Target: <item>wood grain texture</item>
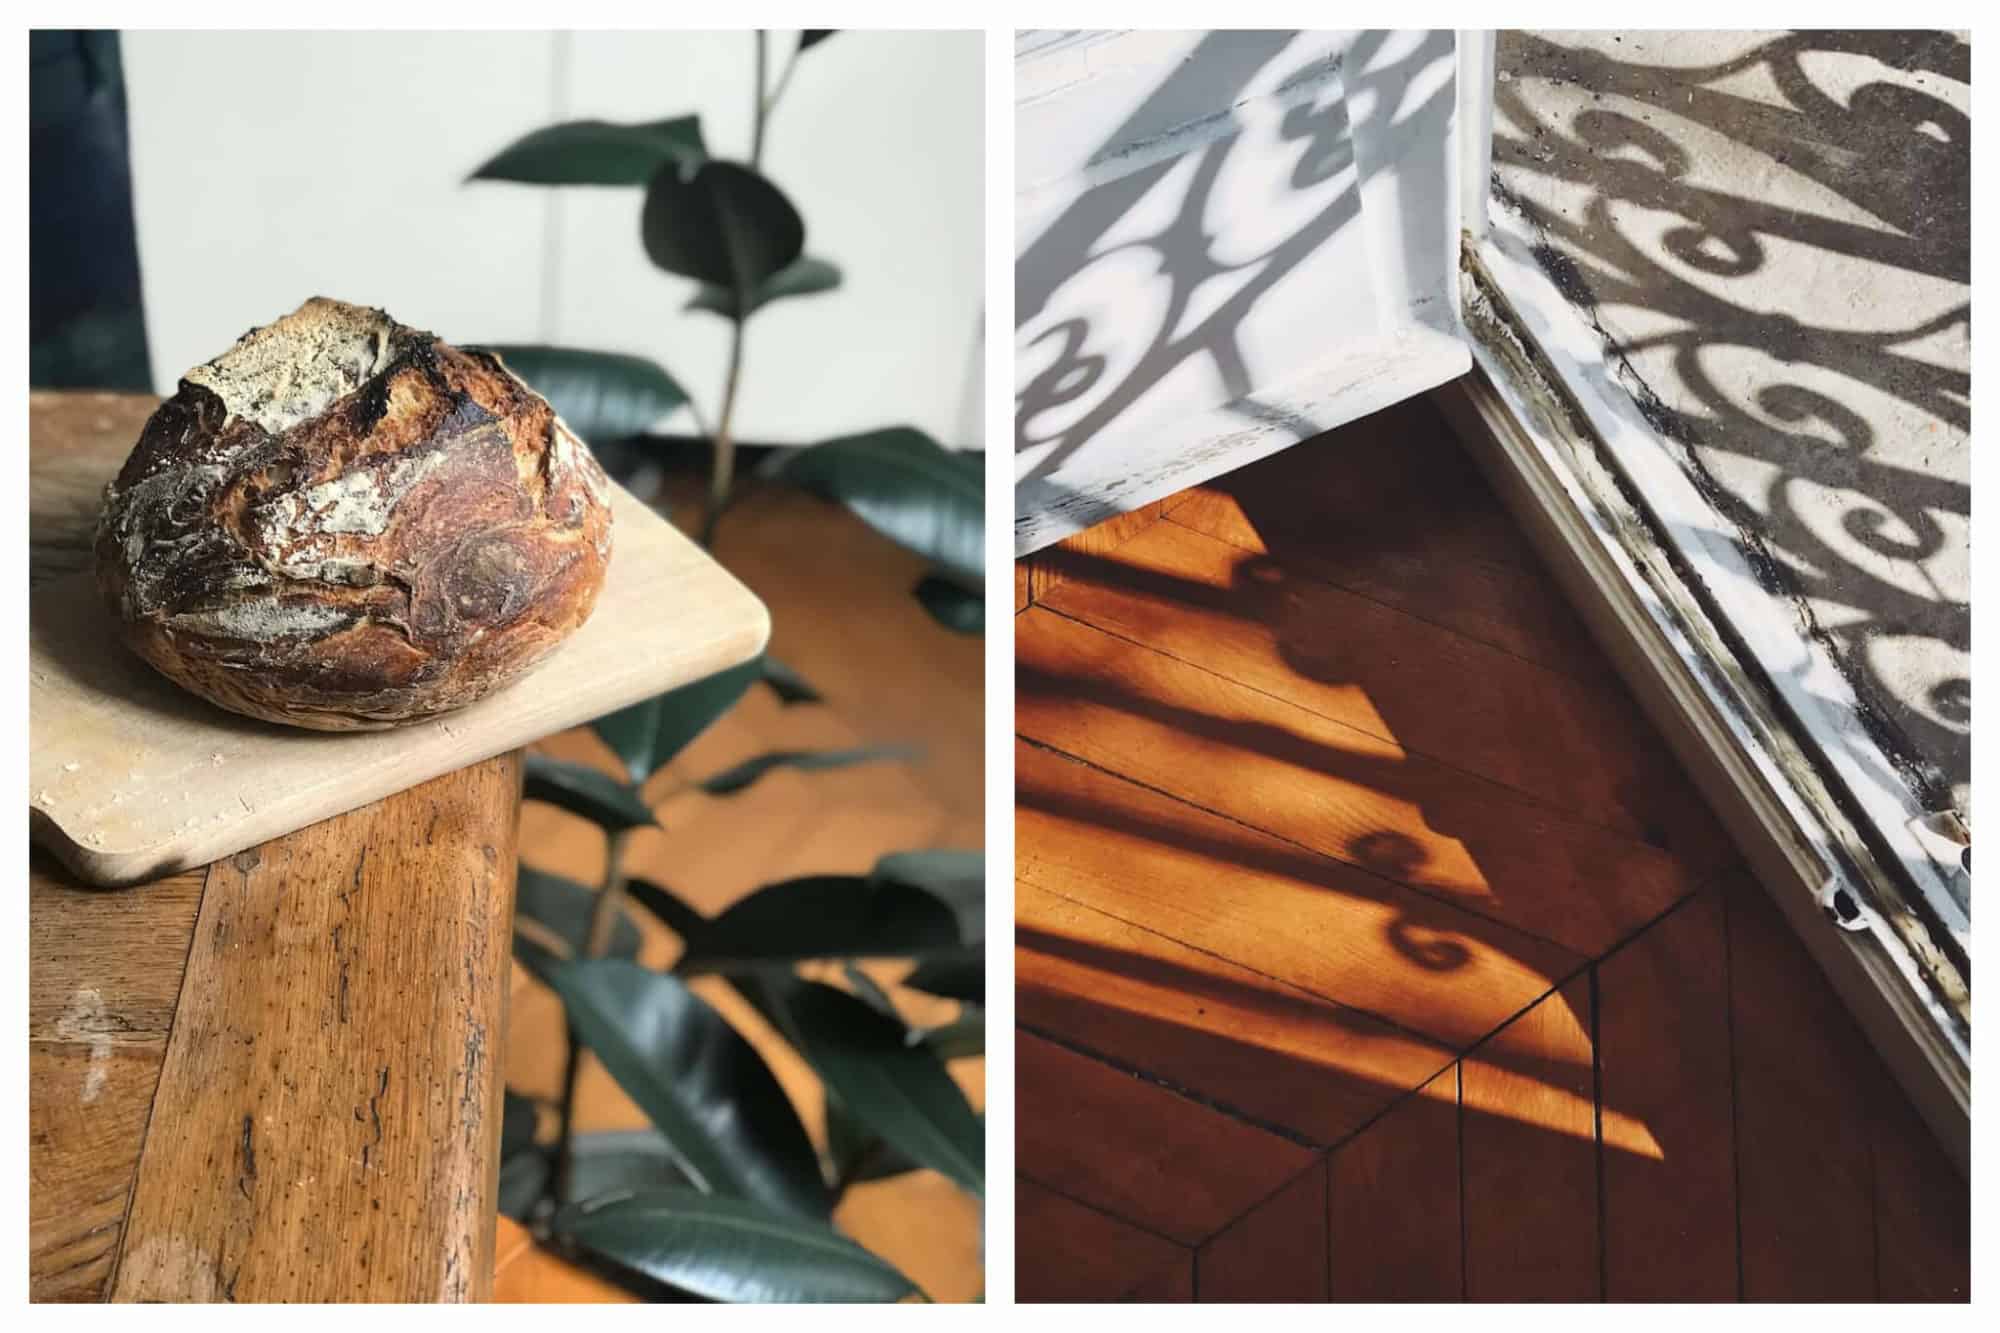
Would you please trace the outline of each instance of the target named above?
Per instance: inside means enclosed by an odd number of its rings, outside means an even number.
[[[1021,734],[1204,808],[1590,957],[1601,953],[1691,891],[1690,872],[1656,848],[1572,819],[1550,806],[1275,698],[1036,606],[1016,619],[1017,729]]]
[[[28,877],[29,979],[29,1292],[33,1300],[102,1300],[114,1262],[193,933],[204,876],[192,871],[129,893],[108,893],[83,886],[43,852],[31,857]]]
[[[1727,937],[1720,895],[1709,891],[1677,910],[1599,965],[1598,1059],[1604,1108],[1603,1196],[1606,1300],[1720,1302],[1734,1299],[1737,1291],[1735,1178],[1739,1151],[1734,1136]]]
[[[1446,1302],[1463,1298],[1463,1247],[1459,1137],[1459,1066],[1452,1066],[1333,1152],[1329,1160],[1330,1298],[1344,1302]]]
[[[86,880],[126,884],[214,860],[744,660],[763,648],[771,624],[762,603],[729,572],[659,516],[613,485],[616,552],[593,618],[526,678],[456,714],[389,732],[324,736],[227,714],[177,688],[126,651],[105,649],[115,638],[111,621],[84,572],[39,582],[30,593],[30,832]],[[83,513],[76,497],[110,477],[132,443],[115,435],[85,436],[66,426],[61,444],[46,451],[31,437],[38,482],[52,488],[43,519],[53,526],[31,533],[31,547],[58,564],[66,559]],[[45,412],[31,415],[31,424],[58,419]]]
[[[1170,510],[1184,499],[1183,495],[1177,494],[1156,500],[1115,516],[1075,533],[1021,561],[1030,571],[1032,586],[1031,601],[1039,601],[1056,587],[1068,580],[1076,570],[1089,570],[1135,538],[1157,526]]]
[[[1186,1272],[1190,1257],[1188,1249],[1067,1198],[1023,1177],[1017,1177],[1015,1195],[1015,1292],[1021,1303],[1114,1301],[1123,1298],[1164,1271]]]
[[[1363,1012],[1335,1005],[1292,986],[1025,883],[1016,888],[1016,1020],[1237,1111],[1254,1122],[1278,1126],[1312,1142],[1333,1143],[1351,1133],[1415,1084],[1423,1082],[1452,1060],[1448,1050]]]
[[[519,785],[519,757],[505,755],[242,854],[211,867],[126,1226],[112,1296],[122,1300],[481,1300],[493,1275],[494,1197],[501,1086],[496,1056],[504,1035]]]
[[[1257,1203],[1199,1249],[1196,1259],[1196,1292],[1201,1303],[1298,1303],[1327,1301],[1329,1288],[1328,1201],[1327,1161],[1323,1157],[1270,1197]]]
[[[1196,1292],[1193,1254],[1158,1269],[1151,1277],[1141,1281],[1121,1298],[1122,1302],[1140,1304],[1188,1304],[1195,1300]]]
[[[1971,1299],[1971,1199],[1964,1180],[1900,1087],[1886,1076],[1873,1086],[1872,1156],[1879,1299],[1890,1302],[1965,1302]]]
[[[1743,1148],[1737,1169],[1743,1299],[1755,1301],[1867,1301],[1877,1298],[1877,1254],[1867,1101],[1870,1082],[1885,1077],[1850,1016],[1760,885],[1746,877],[1729,880],[1726,887],[1734,1048],[1736,1136]]]
[[[1033,745],[1016,745],[1016,870],[1020,880],[1328,999],[1373,1014],[1459,1050],[1489,1034],[1582,962],[1567,951],[1345,865]]]
[[[113,1271],[148,1120],[165,1053],[164,1037],[150,1043],[118,1042],[31,1041],[29,1045],[29,1153],[28,1293],[32,1301],[101,1301]]]
[[[44,851],[31,854],[28,874],[29,988],[28,1032],[32,1040],[153,1044],[166,1039],[180,995],[183,973],[206,872],[188,871],[146,885],[142,892],[107,892],[84,885]]]
[[[1462,1091],[1466,1294],[1473,1301],[1594,1301],[1600,1297],[1597,1134],[1590,1031],[1589,979],[1577,978],[1510,1024],[1520,1036],[1515,1049],[1536,1059],[1504,1065],[1473,1055],[1462,1063]]]
[[[1068,578],[1037,600],[1054,610],[1311,711],[1320,716],[1544,801],[1568,815],[1665,849],[1690,866],[1704,869],[1731,855],[1726,835],[1680,776],[1671,754],[1615,678],[1598,673],[1582,681],[1440,627],[1172,522],[1159,523],[1087,565],[1073,556]]]
[[[1174,509],[1171,521],[1280,562],[1298,574],[1316,577],[1556,670],[1600,677],[1609,670],[1583,623],[1541,568],[1532,550],[1430,403],[1411,401],[1192,491]]]
[[[1308,1164],[1309,1150],[1161,1087],[1024,1032],[1016,1039],[1017,1094],[1035,1113],[1017,1118],[1017,1166],[1022,1175],[1057,1188],[1073,1198],[1183,1244],[1197,1244]]]

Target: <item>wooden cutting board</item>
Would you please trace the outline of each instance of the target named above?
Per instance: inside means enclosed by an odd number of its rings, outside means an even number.
[[[94,496],[119,467],[137,432],[76,444],[43,440],[48,395],[31,402],[30,833],[82,878],[101,885],[127,884],[218,859],[739,663],[761,651],[769,634],[769,615],[754,594],[660,516],[614,485],[614,552],[604,588],[591,619],[548,659],[513,685],[456,714],[387,732],[336,734],[291,729],[229,714],[178,688],[124,648],[85,571],[40,578],[53,568],[81,566],[78,526],[94,512]],[[115,418],[129,417],[128,400],[106,399]]]

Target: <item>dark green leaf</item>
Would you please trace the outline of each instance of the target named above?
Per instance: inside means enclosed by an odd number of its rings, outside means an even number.
[[[554,983],[578,1036],[660,1130],[692,1180],[714,1192],[755,1200],[795,1214],[824,1218],[830,1206],[814,1150],[788,1098],[754,1049],[718,1014],[678,980],[618,959],[570,962],[555,972]]]
[[[747,308],[739,313],[739,303],[733,288],[705,283],[689,301],[685,308],[710,312],[730,319],[744,318],[776,300],[814,294],[837,288],[842,280],[840,270],[830,262],[809,256],[803,256],[759,285],[753,292]]]
[[[642,240],[648,256],[661,269],[740,293],[754,293],[768,279],[801,257],[805,225],[793,205],[775,185],[752,169],[737,163],[709,160],[688,176],[674,162],[662,167],[650,178],[642,211]]]
[[[983,1002],[985,994],[985,960],[982,951],[955,955],[941,955],[924,960],[900,982],[906,987],[942,997],[968,1002]]]
[[[643,784],[655,769],[654,752],[663,696],[653,696],[593,720],[590,725],[599,737],[606,742],[624,764],[629,778],[635,786]]]
[[[726,976],[726,983],[758,1013],[770,1027],[796,1048],[799,1041],[782,1002],[784,988],[792,984],[793,974],[790,964],[779,964],[767,967],[740,970]]]
[[[657,823],[653,815],[635,791],[597,770],[530,752],[525,762],[524,797],[548,802],[592,821],[610,833]]]
[[[620,1129],[611,1132],[577,1136],[570,1159],[570,1198],[590,1200],[618,1189],[653,1189],[659,1185],[686,1187],[690,1182],[667,1140],[654,1129]],[[546,1145],[504,1156],[500,1162],[500,1213],[517,1221],[528,1221],[539,1201],[556,1187],[556,1146]]]
[[[572,1199],[585,1200],[618,1190],[692,1186],[670,1144],[656,1131],[648,1129],[578,1135],[573,1144],[570,1190]],[[544,1145],[504,1157],[500,1173],[500,1212],[519,1221],[528,1221],[537,1203],[554,1189],[555,1145]]]
[[[825,441],[780,458],[774,474],[843,503],[874,530],[921,555],[966,587],[983,586],[984,488],[977,455],[956,456],[913,427],[899,426]]]
[[[901,956],[959,949],[964,945],[956,916],[948,904],[920,888],[854,876],[816,876],[793,879],[765,887],[732,905],[691,937],[676,970],[688,973],[730,971],[813,958]]]
[[[922,1045],[943,1060],[983,1054],[985,1049],[984,1011],[982,1007],[968,1004],[963,1007],[959,1016],[948,1023],[925,1029],[912,1029],[908,1038],[915,1044]]]
[[[839,30],[802,30],[797,51],[802,52],[833,36]]]
[[[665,924],[685,941],[694,933],[705,926],[707,919],[672,892],[647,880],[634,877],[626,880],[626,894]]]
[[[648,1129],[579,1135],[574,1144],[570,1198],[582,1201],[620,1190],[642,1189],[662,1186],[692,1187],[692,1183],[680,1166],[672,1145],[658,1131]]]
[[[504,1089],[503,1120],[500,1153],[503,1161],[533,1146],[538,1122],[535,1101],[510,1089]]]
[[[871,875],[877,882],[918,887],[951,906],[959,919],[962,931],[969,942],[983,938],[984,914],[984,853],[975,850],[927,849],[886,855],[878,861]]]
[[[884,1261],[828,1227],[806,1223],[745,1201],[715,1197],[680,1189],[658,1188],[615,1193],[561,1210],[553,1221],[554,1230],[612,1261],[684,1291],[721,1302],[891,1302],[916,1291],[913,1283]]]
[[[537,977],[547,983],[551,970],[561,962],[583,953],[598,895],[596,891],[579,883],[522,865],[518,868],[516,918],[532,921],[561,939],[568,946],[558,954],[531,933],[517,930],[514,939],[514,955]],[[606,956],[635,959],[641,944],[640,930],[622,908],[616,918]]]
[[[712,795],[727,795],[743,790],[771,771],[784,767],[813,771],[844,767],[878,760],[910,758],[917,753],[908,747],[888,746],[816,751],[779,751],[753,757],[701,781],[700,789]]]
[[[567,426],[596,450],[644,432],[687,401],[687,393],[663,368],[645,358],[618,353],[548,346],[500,344],[481,349],[498,355],[506,367],[546,398]]]
[[[960,1088],[933,1051],[906,1043],[904,1026],[877,1013],[866,1002],[820,983],[795,982],[784,989],[784,1005],[797,1034],[803,1054],[832,1092],[869,1129],[922,1165],[932,1167],[977,1194],[983,1194],[983,1135],[981,1126]]]
[[[830,261],[811,256],[802,256],[759,284],[751,311],[775,300],[821,293],[838,288],[842,281],[841,269]]]
[[[861,1125],[836,1097],[829,1094],[824,1100],[829,1159],[836,1184],[850,1184],[888,1178],[918,1169],[918,1164]]]
[[[791,667],[766,654],[760,659],[762,664],[762,679],[785,705],[824,702],[823,697]]]
[[[762,674],[760,662],[754,659],[594,720],[590,725],[624,763],[634,786],[641,784],[730,709]]]
[[[969,591],[952,580],[935,576],[926,576],[913,588],[913,593],[933,619],[952,631],[963,634],[983,634],[985,602],[984,593]]]
[[[551,1188],[552,1164],[545,1150],[532,1148],[503,1160],[498,1175],[497,1209],[500,1214],[519,1222],[527,1222],[535,1207]]]
[[[850,958],[843,963],[843,972],[854,992],[880,1013],[901,1022],[901,1017],[891,998],[878,982]]]
[[[644,185],[664,163],[695,164],[707,159],[698,117],[688,116],[650,123],[622,124],[591,120],[564,123],[530,132],[475,171],[470,179],[502,180],[537,184]]]

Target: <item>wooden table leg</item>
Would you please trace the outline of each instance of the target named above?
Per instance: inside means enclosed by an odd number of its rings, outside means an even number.
[[[519,754],[489,760],[211,866],[111,1289],[116,1300],[473,1301],[488,1297],[493,1263],[496,1179],[520,786]]]

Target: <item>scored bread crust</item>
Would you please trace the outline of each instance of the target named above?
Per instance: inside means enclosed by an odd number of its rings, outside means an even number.
[[[590,617],[611,555],[608,483],[594,458],[545,401],[488,352],[459,350],[378,311],[317,297],[188,374],[151,419],[105,496],[95,539],[97,584],[132,650],[169,678],[227,710],[318,730],[380,729],[466,706],[524,672]]]

